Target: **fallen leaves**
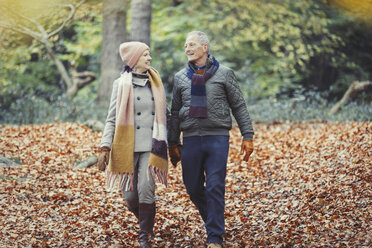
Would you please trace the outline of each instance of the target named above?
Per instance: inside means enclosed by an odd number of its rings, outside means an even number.
[[[229,160],[226,182],[226,222],[225,247],[349,247],[370,246],[372,241],[371,212],[372,123],[303,123],[255,124],[255,150],[248,163],[241,161],[240,150],[241,137],[237,127],[231,131]],[[79,169],[74,167],[74,161],[85,159],[92,155],[97,155],[101,133],[94,132],[84,126],[72,123],[32,125],[18,127],[2,126],[0,130],[0,147],[1,155],[8,158],[19,158],[23,165],[19,167],[0,168],[0,247],[138,247],[138,225],[136,219],[126,208],[120,193],[106,193],[104,186],[104,174],[95,168]],[[189,199],[182,182],[181,168],[169,168],[169,187],[157,186],[157,209],[154,247],[205,247],[206,234],[201,218]]]

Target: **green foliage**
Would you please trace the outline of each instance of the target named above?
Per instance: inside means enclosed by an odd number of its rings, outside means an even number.
[[[92,119],[104,121],[106,117],[107,111],[107,107],[100,107],[95,104],[95,99],[79,98],[74,99],[73,101],[59,97],[52,102],[47,101],[43,98],[30,94],[27,94],[11,103],[7,109],[1,108],[0,111],[0,124],[7,124],[11,123],[20,124],[38,124],[43,123],[66,122],[79,122],[83,123],[87,120]]]
[[[185,66],[187,61],[183,48],[187,32],[196,28],[196,21],[202,19],[202,13],[193,13],[187,10],[188,9],[187,4],[180,4],[177,6],[173,6],[171,1],[156,1],[153,4],[152,31],[151,37],[152,39],[152,46],[151,50],[153,61],[153,66],[160,71],[161,76],[168,92],[171,93],[173,85],[173,77],[176,72]]]
[[[48,34],[57,29],[64,22],[71,12],[71,6],[74,5],[75,7],[79,0],[56,0],[52,1],[46,0],[31,1],[27,0],[19,0],[15,1],[11,0],[2,0],[0,3],[0,11],[3,13],[0,17],[0,21],[8,25],[12,28],[20,30],[21,26],[26,28],[28,31],[32,32],[37,36],[41,32],[40,25]],[[53,36],[51,40],[59,38],[57,36]]]
[[[327,95],[312,91],[303,92],[299,91],[291,98],[280,98],[270,97],[255,101],[249,100],[247,102],[248,109],[252,119],[256,122],[284,121],[288,120],[293,121],[309,120],[314,121],[372,121],[372,104],[368,102],[353,102],[343,107],[339,112],[334,115],[328,115],[333,103],[327,102]],[[7,124],[11,123],[20,124],[31,124],[61,122],[84,122],[90,119],[104,121],[107,114],[107,107],[101,107],[96,105],[94,99],[85,96],[81,96],[71,101],[59,97],[51,103],[42,98],[31,95],[26,95],[12,103],[8,109],[0,108],[0,124]]]
[[[60,55],[59,58],[64,61],[74,61],[77,66],[84,67],[91,67],[93,61],[93,65],[97,68],[99,59],[99,52],[101,45],[102,40],[101,29],[102,15],[96,16],[91,15],[88,19],[91,21],[76,21],[71,28],[74,33],[73,39],[61,39],[59,45],[65,48],[65,53]]]
[[[192,30],[203,30],[210,36],[212,53],[223,63],[233,68],[237,73],[243,85],[245,91],[249,91],[249,95],[258,97],[273,96],[282,91],[291,92],[302,85],[308,88],[314,86],[320,90],[328,90],[334,83],[339,90],[334,92],[333,96],[338,96],[347,89],[347,85],[338,83],[347,80],[346,76],[351,74],[360,79],[372,79],[368,65],[372,64],[371,45],[371,31],[349,18],[341,15],[330,8],[324,1],[293,0],[257,0],[247,1],[243,0],[231,1],[214,0],[206,1],[196,1],[186,0],[174,7],[169,4],[165,6],[160,2],[155,4],[155,14],[153,18],[153,43],[161,62],[157,63],[162,73],[166,78],[173,79],[169,74],[178,70],[186,61],[182,47],[186,34]]]
[[[255,101],[248,101],[247,103],[248,109],[252,119],[257,122],[286,121],[286,120],[293,121],[300,121],[304,120],[311,121],[332,121],[336,122],[355,121],[372,121],[372,103],[363,101],[359,103],[353,102],[343,107],[340,111],[333,115],[330,115],[329,112],[334,103],[327,100],[327,96],[318,92],[312,91],[307,92],[295,93],[295,96],[291,98],[280,98],[270,97]]]
[[[8,29],[4,29],[4,35],[0,37],[1,44],[0,55],[1,60],[0,67],[0,101],[1,113],[0,122],[7,123],[11,122],[21,124],[47,122],[66,120],[77,120],[83,116],[88,117],[77,110],[81,109],[89,109],[95,99],[97,82],[80,92],[74,102],[68,102],[63,99],[64,85],[55,66],[46,54],[44,47],[26,35],[15,33]],[[54,44],[54,49],[67,68],[73,60],[78,70],[89,70],[99,72],[99,52],[101,40],[101,16],[96,16],[97,11],[90,4],[81,9],[86,13],[53,38]],[[66,14],[64,9],[56,16],[52,16],[53,10],[39,13],[34,16],[38,21],[48,27],[54,28],[60,24],[60,19]],[[22,14],[26,15],[30,9],[26,9]],[[65,107],[60,111],[55,111],[61,107]],[[83,104],[90,101],[90,106]],[[78,103],[81,103],[83,107],[78,107]],[[98,115],[91,111],[92,116]],[[53,22],[51,24],[44,22]]]
[[[153,0],[151,36],[152,65],[159,70],[168,92],[168,99],[170,101],[174,74],[186,65],[187,60],[183,48],[187,33],[193,30],[205,31],[210,36],[212,53],[222,63],[234,69],[238,77],[249,105],[252,117],[255,121],[316,119],[340,121],[345,120],[371,120],[371,94],[361,94],[355,102],[346,106],[334,116],[328,116],[328,111],[334,101],[339,99],[353,81],[372,80],[372,29],[339,12],[333,10],[321,0],[312,1],[308,0],[239,0],[233,1],[211,0],[203,1],[199,0],[167,1]],[[95,118],[104,120],[107,108],[98,109],[94,103],[98,88],[98,80],[80,91],[74,101],[66,101],[61,96],[65,90],[55,66],[46,55],[45,48],[28,36],[18,34],[6,29],[1,29],[0,44],[0,122],[22,124],[61,121],[71,121]],[[102,17],[100,13],[102,2],[97,0],[91,0],[81,6],[73,21],[51,39],[58,56],[67,67],[73,60],[79,71],[88,70],[99,73],[99,65]],[[45,26],[46,30],[52,30],[59,26],[68,12],[68,8],[45,8],[46,5],[58,3],[76,3],[78,0],[64,1],[60,0],[53,2],[43,0],[36,3],[24,0],[16,1],[4,0],[3,3],[14,9],[20,8],[20,14],[31,16]],[[0,23],[6,21],[14,25],[22,20],[12,19],[11,13],[4,13],[0,18]],[[31,22],[24,22],[30,29],[34,28]]]
[[[272,120],[329,120],[336,121],[359,120],[370,120],[372,108],[364,94],[358,104],[353,103],[346,106],[338,113],[330,117],[328,113],[334,102],[328,100],[342,96],[353,80],[371,78],[367,65],[371,65],[372,56],[364,51],[370,51],[368,29],[335,12],[322,1],[260,0],[247,1],[243,0],[231,1],[214,0],[208,1],[192,1],[186,0],[174,6],[171,1],[155,1],[153,8],[152,49],[154,66],[159,69],[163,79],[167,85],[169,96],[171,94],[173,75],[187,63],[183,47],[187,32],[194,30],[204,31],[210,36],[212,53],[224,64],[233,68],[240,80],[253,120],[266,122]],[[317,90],[326,90],[325,93],[317,93]]]
[[[1,109],[6,109],[18,99],[22,98],[26,95],[31,94],[41,97],[47,100],[51,100],[62,93],[56,72],[52,64],[48,61],[41,61],[37,62],[31,62],[26,65],[19,65],[18,69],[8,70],[1,74],[0,83],[0,97],[1,95],[0,105]]]

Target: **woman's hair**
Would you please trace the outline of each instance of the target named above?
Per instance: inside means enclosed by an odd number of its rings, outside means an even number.
[[[201,31],[192,31],[188,33],[186,38],[192,35],[196,35],[199,41],[202,45],[207,44],[208,46],[207,52],[209,55],[210,48],[210,44],[208,36],[203,32]]]

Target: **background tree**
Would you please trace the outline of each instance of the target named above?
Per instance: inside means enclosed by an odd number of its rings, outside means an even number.
[[[120,75],[119,73],[122,66],[122,62],[119,53],[119,45],[123,42],[127,40],[126,27],[126,20],[128,4],[128,0],[103,0],[102,13],[103,17],[102,26],[102,36],[101,59],[101,73],[98,90],[98,101],[100,105],[106,105],[110,97],[112,88],[112,82]]]
[[[0,25],[2,27],[31,37],[42,44],[45,48],[49,56],[55,64],[65,84],[65,93],[68,98],[76,97],[77,91],[90,83],[95,79],[95,73],[87,71],[82,73],[78,72],[74,68],[72,76],[70,75],[67,68],[58,57],[56,53],[53,49],[53,43],[52,39],[65,27],[67,23],[71,21],[76,11],[86,0],[82,0],[75,4],[70,3],[68,4],[62,4],[56,3],[50,4],[43,1],[43,5],[37,6],[38,7],[54,8],[55,11],[60,13],[57,17],[64,16],[58,25],[56,24],[52,25],[46,21],[53,19],[54,17],[50,13],[46,14],[43,12],[36,14],[36,12],[29,12],[25,11],[25,8],[18,8],[17,9],[19,3],[5,2],[0,3],[0,9],[4,14],[1,20]],[[65,8],[69,9],[67,16],[62,10]]]
[[[222,63],[234,69],[244,92],[253,119],[258,121],[319,119],[330,120],[371,120],[372,113],[371,104],[372,94],[366,90],[354,97],[335,114],[330,116],[326,114],[334,103],[341,98],[352,82],[372,82],[372,31],[370,18],[356,18],[346,12],[327,4],[334,1],[318,0],[283,0],[247,1],[239,0],[227,2],[216,0],[153,0],[145,18],[140,19],[144,24],[135,25],[134,14],[131,22],[133,34],[126,36],[124,15],[130,6],[129,0],[123,5],[114,1],[87,0],[74,15],[74,20],[67,23],[61,32],[50,38],[53,50],[71,77],[74,70],[70,63],[75,63],[76,71],[92,71],[101,77],[88,86],[81,89],[73,100],[67,101],[62,96],[67,88],[57,68],[48,57],[45,46],[28,35],[19,35],[9,29],[2,29],[0,39],[0,123],[35,123],[59,121],[78,121],[90,119],[104,120],[113,80],[119,76],[121,62],[118,51],[119,42],[131,40],[131,36],[142,26],[148,27],[151,19],[151,47],[154,67],[159,70],[170,99],[174,73],[185,66],[187,61],[183,47],[186,34],[193,30],[203,30],[210,36],[212,53]],[[69,9],[39,8],[50,1],[3,0],[2,3],[9,3],[12,9],[22,9],[22,14],[26,13],[45,25],[44,30],[55,30],[68,14]],[[369,10],[372,4],[364,1],[363,9]],[[58,2],[69,2],[77,4],[79,0],[58,0]],[[134,1],[130,12],[138,14]],[[0,15],[0,22],[9,21],[4,15]],[[121,36],[110,37],[116,31],[122,32]],[[123,6],[123,14],[115,14]],[[334,0],[342,2],[353,2],[348,0]],[[117,28],[114,23],[119,23],[122,28]],[[97,106],[97,98],[102,105]],[[138,36],[135,40],[143,40]]]
[[[145,43],[150,46],[151,21],[151,15],[152,11],[151,0],[132,0],[131,3],[131,15],[130,40],[140,41]]]
[[[239,0],[226,2],[218,0],[208,1],[196,1],[186,0],[176,6],[161,4],[156,4],[154,20],[156,26],[165,28],[157,28],[152,35],[156,45],[156,55],[162,58],[166,63],[159,62],[157,66],[167,72],[165,76],[181,68],[185,62],[182,49],[185,33],[195,29],[204,31],[210,35],[212,52],[223,62],[234,69],[243,85],[245,93],[251,98],[273,97],[278,95],[291,96],[296,92],[302,92],[307,90],[326,91],[330,100],[342,95],[350,83],[356,80],[370,80],[372,76],[370,66],[372,46],[370,39],[372,33],[370,28],[336,11],[324,2],[320,0],[314,1],[305,0],[293,1],[289,0],[249,1]],[[165,80],[168,84],[168,89],[172,88],[172,76]]]

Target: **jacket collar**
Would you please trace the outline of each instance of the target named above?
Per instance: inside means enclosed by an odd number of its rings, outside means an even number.
[[[212,57],[209,53],[206,61],[206,68],[204,69],[208,70],[213,64],[213,55]],[[196,72],[195,65],[193,63],[189,62],[188,61],[188,66],[186,67],[189,67],[195,74]]]
[[[148,81],[148,74],[147,72],[143,74],[140,74],[132,72],[133,77],[132,79],[132,83],[139,86],[145,86]]]

